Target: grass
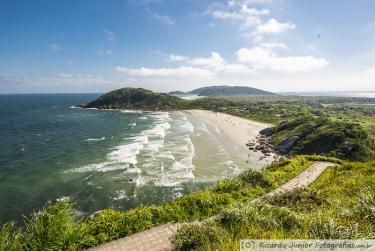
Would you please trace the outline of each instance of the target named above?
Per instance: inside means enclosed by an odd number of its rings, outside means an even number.
[[[29,218],[25,218],[24,226],[20,229],[15,228],[13,223],[4,225],[0,233],[0,250],[79,250],[133,234],[167,222],[187,222],[200,221],[217,214],[231,206],[244,204],[268,192],[297,175],[313,163],[309,158],[313,160],[327,160],[327,158],[319,156],[314,157],[298,156],[287,160],[273,164],[259,171],[247,170],[234,179],[220,181],[211,187],[197,191],[161,205],[134,208],[126,211],[120,211],[112,209],[107,209],[90,218],[78,218],[74,212],[73,204],[68,201],[58,201],[54,203],[49,203],[41,210],[32,214]],[[212,235],[203,240],[195,240],[203,245],[224,245],[221,241],[217,241],[215,234],[221,235],[227,231],[212,225],[204,225]],[[258,219],[266,222],[265,213],[273,213],[277,218],[288,217],[290,211],[281,211],[272,206],[262,208],[263,217]],[[177,245],[186,245],[179,241]],[[192,234],[195,230],[187,233]],[[284,222],[286,226],[290,223]]]
[[[180,243],[174,247],[178,250],[239,250],[239,239],[344,239],[375,238],[375,162],[353,162],[331,159],[341,164],[328,169],[308,188],[296,190],[276,197],[268,198],[257,204],[251,203],[238,204],[225,209],[220,214],[211,224],[220,231],[224,231],[223,236],[227,236],[225,240],[216,241],[212,243],[199,244],[195,242],[185,246],[177,241],[180,237],[179,232],[173,237],[173,243]],[[324,160],[324,158],[318,156],[298,158]],[[189,225],[185,225],[184,231],[189,232]],[[269,170],[274,168],[279,171],[274,165],[265,169]],[[192,239],[198,236],[191,236]]]

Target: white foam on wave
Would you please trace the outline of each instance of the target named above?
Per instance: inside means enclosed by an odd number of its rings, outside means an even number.
[[[95,141],[102,141],[106,139],[106,137],[102,137],[100,138],[89,138],[84,141],[90,142]]]
[[[124,110],[117,110],[120,111],[122,113],[133,113],[140,114],[144,112],[140,110],[128,110],[122,109]],[[110,110],[112,109],[108,109],[106,110]],[[116,110],[118,109],[113,109]]]
[[[180,187],[182,183],[192,180],[194,177],[193,171],[194,167],[193,163],[193,159],[195,155],[195,151],[194,146],[191,140],[190,135],[194,130],[193,126],[184,114],[183,116],[179,117],[177,121],[172,125],[176,128],[174,137],[173,142],[169,142],[168,146],[172,150],[167,150],[162,152],[167,152],[167,156],[173,152],[174,157],[170,160],[175,160],[168,166],[163,166],[158,176],[158,180],[154,181],[155,185],[163,187]]]
[[[128,139],[130,142],[126,144],[117,146],[113,148],[113,151],[107,154],[107,160],[101,163],[85,165],[85,166],[69,170],[66,172],[105,172],[121,170],[125,170],[125,173],[134,173],[140,175],[143,171],[135,166],[138,162],[137,157],[144,149],[156,151],[163,146],[166,132],[171,126],[166,120],[169,119],[169,114],[164,112],[150,115],[155,117],[155,123],[152,128],[145,130],[134,136]],[[140,186],[144,182],[139,182]]]

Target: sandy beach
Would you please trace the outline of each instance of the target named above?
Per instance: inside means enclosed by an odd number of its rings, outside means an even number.
[[[216,125],[220,132],[219,133],[225,136],[240,147],[252,159],[256,158],[258,160],[263,156],[262,162],[269,163],[274,160],[274,154],[271,154],[271,156],[265,157],[259,152],[249,150],[249,148],[245,145],[250,141],[257,141],[257,137],[260,131],[264,129],[272,126],[272,124],[263,123],[250,120],[222,113],[205,110],[186,110],[185,112],[191,115],[199,118]]]

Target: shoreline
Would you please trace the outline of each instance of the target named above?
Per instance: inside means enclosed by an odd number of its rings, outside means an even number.
[[[261,144],[262,138],[260,135],[260,131],[264,129],[268,128],[272,126],[272,124],[264,123],[251,120],[223,113],[206,110],[183,110],[181,112],[198,118],[209,123],[211,123],[217,126],[218,130],[216,133],[218,137],[222,137],[224,141],[230,141],[240,147],[241,149],[239,154],[246,154],[247,163],[257,161],[261,161],[263,165],[269,164],[276,160],[281,156],[273,152],[269,153],[266,155],[260,151],[256,149],[250,150],[248,146],[249,142],[256,142],[257,144]]]

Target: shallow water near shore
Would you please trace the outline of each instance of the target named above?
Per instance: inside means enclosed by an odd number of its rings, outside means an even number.
[[[247,168],[259,168],[259,163],[248,161],[244,151],[224,137],[214,125],[183,112],[152,112],[110,111],[78,109],[72,109],[71,106],[93,99],[97,94],[39,94],[37,95],[1,95],[0,100],[0,224],[12,220],[20,221],[22,217],[42,207],[47,201],[65,198],[69,198],[73,200],[79,213],[86,215],[108,207],[126,209],[141,205],[165,202],[202,187],[209,185],[218,180],[235,176]]]

